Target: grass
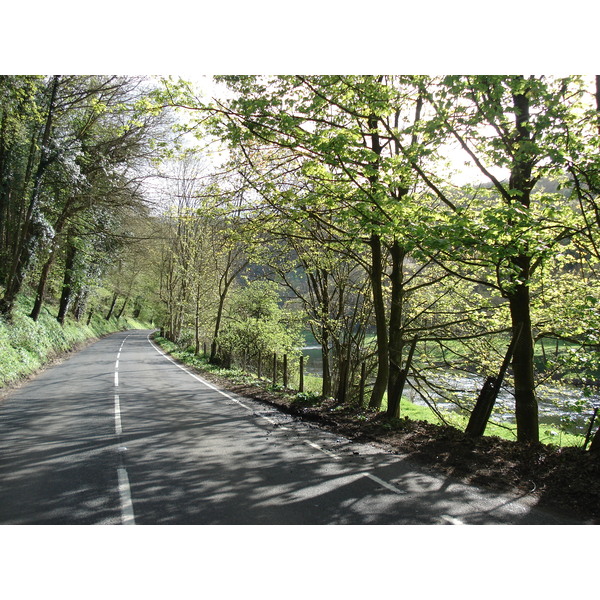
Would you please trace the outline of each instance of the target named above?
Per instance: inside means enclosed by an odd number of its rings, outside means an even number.
[[[540,442],[544,444],[558,446],[583,446],[584,436],[571,434],[563,431],[556,427],[542,425],[539,430]],[[412,420],[420,420],[439,425],[443,424],[439,417],[427,406],[417,405],[403,397],[400,409],[401,417],[407,417]],[[517,440],[517,431],[516,424],[508,423],[499,424],[489,420],[484,435],[497,437],[513,441]],[[462,431],[466,429],[469,419],[469,415],[462,415],[456,412],[440,411],[446,423]],[[387,399],[383,398],[382,410],[387,410]]]
[[[125,317],[120,319],[112,318],[108,321],[101,315],[92,318],[89,325],[67,318],[63,327],[59,324],[51,308],[44,308],[37,322],[28,317],[32,307],[32,299],[22,295],[18,300],[10,323],[0,318],[0,388],[13,383],[35,372],[55,357],[90,339],[98,338],[118,330],[148,328],[147,324]]]
[[[163,337],[157,336],[153,340],[175,358],[185,364],[206,372],[221,376],[226,378],[237,384],[242,384],[259,385],[275,391],[284,391],[283,385],[277,384],[273,386],[268,378],[264,377],[258,378],[258,374],[245,371],[239,367],[227,368],[209,363],[208,357],[201,354],[197,356],[192,349],[185,349],[170,341]],[[304,392],[313,396],[321,394],[322,384],[322,378],[314,375],[304,374]],[[289,383],[288,389],[296,389],[298,386],[298,375],[291,375]]]

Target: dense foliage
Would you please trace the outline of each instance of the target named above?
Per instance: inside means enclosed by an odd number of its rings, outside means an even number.
[[[229,141],[233,167],[244,174],[245,205],[255,223],[263,268],[302,299],[324,353],[324,388],[345,400],[348,389],[355,390],[362,363],[368,364],[374,375],[369,405],[378,409],[386,396],[389,414],[399,415],[399,400],[407,384],[428,401],[446,394],[430,375],[441,366],[462,367],[483,375],[496,375],[512,339],[509,387],[514,391],[518,440],[538,440],[538,387],[543,374],[564,378],[567,369],[579,379],[594,382],[597,370],[596,303],[597,236],[598,110],[593,81],[580,77],[486,76],[412,77],[407,76],[230,76],[218,78],[234,94],[206,105],[187,95],[180,103],[194,108],[212,135]],[[478,183],[456,183],[453,170],[463,162],[469,163]],[[345,295],[335,274],[346,268],[353,293]],[[545,352],[545,342],[568,342],[550,360]],[[338,386],[328,385],[329,355],[334,354],[332,378]],[[170,88],[173,95],[189,93],[185,85]],[[542,366],[536,358],[540,348],[546,357]],[[304,273],[303,285],[289,273]]]
[[[19,293],[36,297],[29,317],[37,322],[46,304],[50,304],[61,325],[70,311],[78,321],[99,310],[105,311],[106,318],[123,314],[126,303],[135,301],[132,242],[146,233],[149,204],[143,186],[170,135],[164,112],[153,107],[151,83],[142,78],[109,76],[52,76],[0,76],[0,316],[11,321]]]
[[[22,291],[36,298],[28,317],[35,322],[50,308],[59,324],[101,312],[105,318],[129,315],[156,320],[167,339],[221,364],[238,357],[299,352],[301,328],[322,347],[322,394],[347,404],[363,398],[373,411],[385,407],[390,418],[401,415],[401,398],[408,394],[428,403],[440,416],[439,402],[451,402],[470,414],[478,391],[466,397],[448,381],[449,371],[496,381],[505,360],[511,362],[502,385],[513,394],[518,440],[535,442],[539,435],[539,403],[546,382],[577,382],[592,394],[599,380],[599,329],[600,125],[598,81],[575,76],[325,76],[223,76],[215,79],[227,91],[219,99],[201,100],[191,84],[170,77],[156,90],[144,79],[106,76],[2,77],[0,81],[0,310],[5,320],[15,319],[15,302]],[[191,146],[153,170],[170,145],[165,108],[177,107],[185,114],[176,131],[194,133],[203,146],[218,143],[221,153],[211,161],[208,152]],[[156,186],[145,185],[150,173]]]

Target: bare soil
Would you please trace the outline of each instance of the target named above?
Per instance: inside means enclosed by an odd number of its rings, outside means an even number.
[[[456,478],[466,483],[505,492],[526,493],[535,497],[540,507],[593,524],[600,524],[600,455],[574,447],[563,448],[536,443],[519,443],[492,436],[473,438],[450,426],[440,426],[421,421],[403,419],[389,420],[381,413],[367,411],[363,408],[337,405],[332,399],[309,405],[298,401],[289,393],[271,391],[255,385],[239,384],[203,371],[202,376],[229,391],[267,403],[283,411],[317,423],[322,427],[356,441],[376,443],[391,452],[409,457],[425,467]]]

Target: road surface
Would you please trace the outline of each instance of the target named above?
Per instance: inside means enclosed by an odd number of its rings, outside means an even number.
[[[45,371],[0,401],[0,524],[453,524],[545,524],[574,523],[534,508],[531,498],[498,494],[464,485],[369,444],[357,444],[257,402],[218,390],[166,356],[149,339],[150,332],[137,330],[110,335]]]

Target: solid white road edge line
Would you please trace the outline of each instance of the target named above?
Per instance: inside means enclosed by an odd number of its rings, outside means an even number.
[[[227,398],[242,406],[251,412],[254,412],[249,407],[191,372],[187,369],[176,362],[153,343],[148,334],[147,339],[151,346],[161,355],[183,371],[201,383],[212,389]],[[389,483],[370,473],[365,473],[362,475],[369,478],[373,481],[393,492],[400,495],[405,493],[403,491]],[[302,440],[308,445],[328,455],[337,460],[341,460],[341,457],[327,450],[322,448],[316,444],[307,440]],[[258,415],[272,423],[274,423],[266,416]]]
[[[337,455],[332,452],[321,447],[317,444],[308,440],[303,440],[304,443],[337,460],[341,460],[341,457]]]
[[[118,477],[119,491],[121,503],[121,517],[123,525],[135,525],[135,519],[132,502],[130,486],[126,469],[122,467],[117,468]]]
[[[161,355],[183,371],[204,385],[217,392],[223,396],[245,408],[250,412],[254,412],[251,408],[244,404],[240,401],[211,384],[200,377],[196,375],[175,361],[165,353],[160,350],[150,339],[148,334],[147,339],[151,346]]]

